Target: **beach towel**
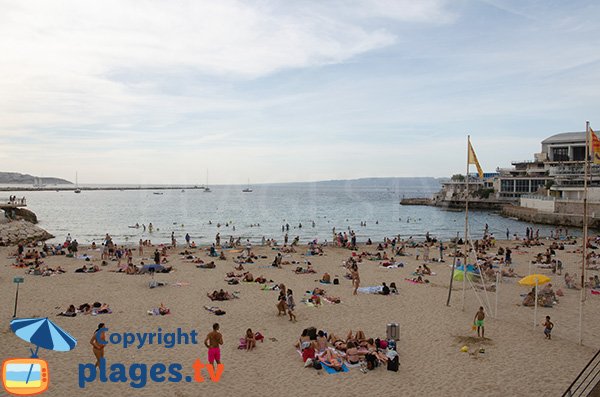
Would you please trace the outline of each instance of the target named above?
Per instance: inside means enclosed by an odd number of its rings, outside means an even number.
[[[331,367],[326,364],[325,362],[321,361],[319,362],[322,364],[322,368],[329,374],[339,373],[344,372],[348,372],[349,370],[345,363],[344,365],[343,363],[342,368],[340,371],[338,371]]]
[[[371,286],[367,287],[361,287],[357,289],[358,292],[370,294],[376,294],[382,291],[383,286]]]

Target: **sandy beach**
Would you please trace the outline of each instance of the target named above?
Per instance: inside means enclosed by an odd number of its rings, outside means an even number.
[[[15,247],[0,248],[2,319],[0,357],[28,357],[30,345],[15,336],[8,327],[13,311],[15,288],[13,276],[26,277],[20,289],[18,317],[48,317],[79,340],[74,351],[62,353],[40,349],[39,356],[49,362],[51,381],[47,396],[165,395],[184,396],[216,394],[227,396],[294,395],[400,395],[505,396],[558,395],[562,393],[600,346],[600,296],[588,294],[584,309],[584,346],[578,346],[579,291],[566,289],[563,278],[543,268],[536,271],[552,278],[554,289],[562,288],[564,295],[554,308],[538,308],[538,325],[533,329],[533,308],[521,306],[522,296],[530,289],[517,285],[518,278],[503,278],[498,294],[498,314],[486,313],[486,340],[479,340],[471,327],[479,302],[473,290],[468,287],[462,311],[462,283],[455,282],[451,307],[446,307],[451,261],[446,250],[445,263],[432,262],[427,264],[437,275],[426,277],[431,284],[414,284],[405,280],[423,261],[415,261],[414,248],[408,248],[403,268],[391,269],[380,267],[378,261],[365,260],[359,266],[362,287],[395,282],[399,289],[399,295],[352,294],[352,286],[341,263],[352,254],[348,249],[326,247],[324,256],[305,256],[306,246],[301,245],[294,254],[284,254],[284,260],[302,262],[277,268],[270,266],[277,252],[268,247],[252,247],[253,253],[268,257],[244,266],[256,277],[262,276],[293,289],[296,301],[297,323],[276,315],[277,291],[264,291],[258,283],[227,285],[225,274],[234,271],[236,253],[226,252],[227,260],[215,260],[216,269],[200,269],[178,254],[186,248],[169,249],[168,260],[176,271],[166,274],[155,274],[154,279],[168,285],[149,289],[152,276],[114,273],[116,262],[111,262],[98,273],[74,273],[75,269],[85,264],[100,264],[100,251],[80,247],[79,254],[87,253],[92,261],[56,256],[47,257],[44,262],[51,267],[62,266],[67,273],[48,277],[24,275],[25,270],[13,267]],[[107,363],[166,363],[182,363],[184,375],[191,372],[191,366],[196,357],[206,362],[207,350],[201,343],[214,322],[219,322],[224,340],[222,358],[225,368],[220,382],[186,383],[155,383],[149,380],[144,388],[134,389],[128,383],[90,382],[83,389],[78,386],[78,365],[95,361],[89,341],[99,322],[104,322],[110,332],[172,332],[179,328],[185,331],[197,330],[200,336],[199,345],[177,345],[170,349],[157,345],[124,348],[110,344],[106,347]],[[344,336],[351,330],[363,330],[367,337],[385,337],[386,323],[397,322],[401,328],[398,346],[401,367],[398,372],[387,371],[384,366],[365,373],[353,367],[349,372],[330,374],[303,366],[301,358],[293,345],[304,328],[311,326]],[[518,275],[528,275],[529,263],[536,253],[545,251],[545,246],[514,249],[518,242],[499,241],[496,246],[513,247],[513,266]],[[77,305],[97,301],[109,304],[113,312],[96,316],[80,314],[73,318],[55,316],[72,304]],[[341,297],[340,304],[325,302],[319,307],[311,307],[301,302],[305,292],[316,287],[324,288],[329,295]],[[580,273],[581,254],[572,252],[581,245],[567,246],[555,256],[565,264],[563,272]],[[248,327],[266,336],[253,352],[238,350],[238,343]],[[205,294],[222,288],[230,292],[239,291],[239,299],[212,303]],[[541,322],[549,314],[555,326],[551,340],[545,340]],[[317,274],[295,274],[294,269],[306,260],[312,263]],[[324,271],[341,281],[339,285],[322,285],[318,281]],[[164,316],[147,315],[147,310],[158,307],[162,302],[172,313]],[[205,305],[221,307],[227,314],[218,317],[204,309]],[[210,260],[205,249],[191,249],[194,255],[206,261]],[[361,246],[358,251],[376,252],[376,245]],[[145,262],[149,263],[153,249],[145,248]],[[487,294],[493,309],[497,293],[492,292]],[[459,351],[463,345],[469,346],[469,354]],[[141,259],[135,250],[134,263],[139,264]],[[437,249],[432,249],[431,258],[438,255]],[[476,353],[483,346],[485,354]],[[588,277],[599,272],[589,271]]]

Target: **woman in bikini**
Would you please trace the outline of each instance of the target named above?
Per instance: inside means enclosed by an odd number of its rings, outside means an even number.
[[[95,366],[98,367],[100,366],[100,360],[104,358],[104,348],[106,344],[105,331],[99,332],[105,328],[105,323],[99,323],[97,330],[93,334],[92,339],[91,337],[90,343],[93,349],[93,352],[97,360],[96,361]]]
[[[358,350],[354,342],[350,340],[347,344],[346,357],[347,361],[351,364],[358,364],[359,362],[359,355]]]

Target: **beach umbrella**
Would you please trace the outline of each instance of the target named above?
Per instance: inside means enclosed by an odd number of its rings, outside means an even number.
[[[463,281],[464,276],[464,272],[460,270],[455,270],[454,275],[454,277],[453,275],[455,281]],[[472,281],[473,281],[476,276],[471,272],[467,271],[467,280]]]
[[[11,321],[10,326],[12,331],[20,338],[36,346],[35,352],[30,349],[32,353],[32,358],[37,357],[37,352],[40,347],[50,350],[59,351],[69,351],[75,348],[77,343],[76,339],[63,330],[47,318],[29,318],[25,319],[15,319]]]
[[[550,278],[544,275],[540,274],[532,274],[525,277],[518,281],[519,284],[525,286],[535,286],[535,293],[534,314],[533,325],[535,330],[535,328],[537,321],[538,292],[538,286],[550,282],[551,280]]]
[[[547,283],[551,281],[552,280],[548,277],[544,275],[540,274],[532,274],[525,277],[518,281],[519,284],[525,286],[532,286],[542,285]]]

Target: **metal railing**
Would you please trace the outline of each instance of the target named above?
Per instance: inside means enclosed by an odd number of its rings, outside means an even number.
[[[556,198],[551,196],[547,196],[530,194],[524,194],[520,196],[522,197],[520,198],[531,199],[541,200],[548,201],[555,201]]]
[[[590,393],[595,390],[595,388],[600,380],[600,349],[592,358],[567,389],[564,393],[563,397],[587,396],[591,395]]]

